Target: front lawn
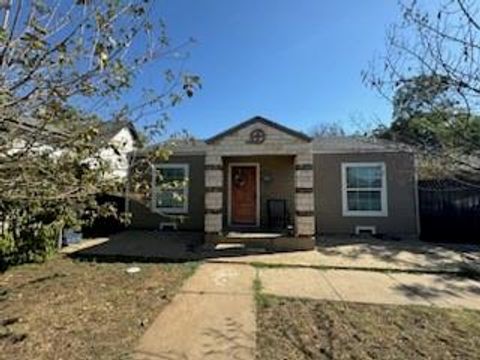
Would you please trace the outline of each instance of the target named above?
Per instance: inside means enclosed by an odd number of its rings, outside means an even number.
[[[418,306],[401,306],[375,305],[280,298],[262,295],[262,301],[258,302],[257,335],[258,359],[300,359],[442,359],[480,359],[480,312],[461,310],[450,310]]]
[[[128,358],[138,339],[155,317],[170,300],[183,281],[194,271],[195,264],[138,264],[142,271],[129,275],[125,270],[133,264],[81,262],[59,256],[43,264],[34,264],[15,267],[0,275],[0,359],[123,359]]]

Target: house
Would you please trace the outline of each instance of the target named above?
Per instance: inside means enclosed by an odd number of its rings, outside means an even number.
[[[122,180],[126,179],[128,173],[129,163],[128,155],[139,147],[139,136],[133,124],[128,121],[111,121],[109,122],[104,122],[100,128],[97,141],[101,142],[102,146],[99,152],[99,156],[104,160],[109,162],[110,166],[110,172],[109,176]]]
[[[418,236],[419,230],[414,153],[390,142],[368,140],[364,138],[346,137],[313,139],[302,133],[261,117],[254,117],[204,141],[186,142],[175,147],[169,160],[154,165],[151,195],[142,202],[130,199],[128,205],[132,215],[131,227],[149,229],[174,228],[180,230],[204,232],[206,241],[215,243],[237,238],[254,238],[263,233],[279,233],[279,247],[300,249],[313,247],[315,234],[359,234],[364,232],[401,238]],[[169,180],[177,180],[177,186],[166,189],[159,183]]]
[[[122,120],[114,120],[116,121],[101,122],[97,124],[98,128],[98,135],[94,141],[98,148],[98,157],[109,163],[110,167],[108,176],[116,179],[123,180],[127,177],[129,164],[127,155],[139,147],[139,136],[134,126],[131,122]],[[12,143],[5,147],[7,149],[6,153],[11,155],[25,151],[32,153],[38,153],[45,152],[55,156],[63,151],[58,149],[58,143],[63,144],[71,135],[64,129],[50,125],[39,124],[35,119],[29,118],[25,118],[21,120],[6,119],[0,128],[0,133],[7,132],[17,134]],[[35,142],[29,148],[29,142],[35,139]]]

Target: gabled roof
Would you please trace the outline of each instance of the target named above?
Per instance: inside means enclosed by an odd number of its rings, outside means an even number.
[[[123,129],[127,128],[136,142],[139,141],[139,136],[133,123],[129,121],[125,120],[118,120],[114,121],[102,122],[99,133],[99,137],[103,140],[109,141]]]
[[[240,130],[256,123],[260,123],[278,130],[300,139],[306,142],[311,142],[312,138],[303,133],[284,126],[279,124],[275,122],[260,116],[256,116],[251,118],[220,133],[210,138],[205,141],[208,145],[212,143],[219,140]]]
[[[140,149],[136,150],[136,156],[142,156],[150,152],[160,148],[164,148],[173,151],[174,154],[191,155],[201,155],[205,154],[207,146],[205,141],[193,138],[177,138],[179,139],[171,138],[173,139],[168,139],[159,143],[150,145]]]

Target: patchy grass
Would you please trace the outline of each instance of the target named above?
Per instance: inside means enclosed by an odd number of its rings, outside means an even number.
[[[269,296],[262,293],[263,287],[263,286],[259,277],[258,271],[257,270],[256,276],[253,282],[253,289],[256,306],[259,308],[262,308],[270,306],[270,298]]]
[[[260,295],[263,288],[263,286],[257,272],[256,276],[253,282],[253,290],[255,294],[256,295]]]
[[[266,306],[258,306],[257,311],[257,335],[258,359],[378,359],[480,359],[480,312],[465,310],[456,310],[417,306],[404,306],[376,305],[280,298],[271,296]]]
[[[146,329],[154,318],[171,299],[184,280],[193,273],[196,264],[139,264],[141,272],[129,275],[125,270],[136,264],[80,262],[59,256],[43,264],[32,264],[15,267],[0,275],[0,359],[126,359],[140,336]]]

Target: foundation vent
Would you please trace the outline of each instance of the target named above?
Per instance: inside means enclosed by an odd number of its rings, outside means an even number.
[[[364,236],[369,235],[367,236],[372,236],[376,235],[376,227],[374,226],[356,226],[355,229],[355,234],[358,236]]]

